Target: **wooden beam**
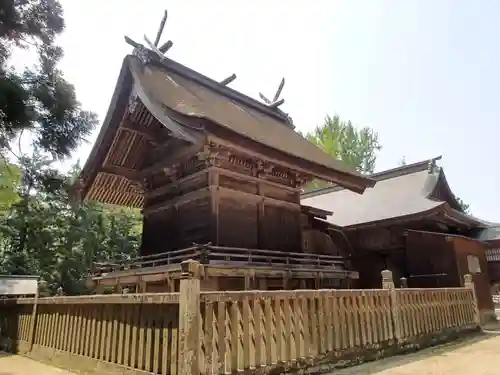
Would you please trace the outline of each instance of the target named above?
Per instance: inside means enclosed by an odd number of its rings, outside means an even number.
[[[271,181],[261,178],[248,175],[247,174],[239,173],[229,169],[221,167],[211,166],[210,170],[221,172],[219,173],[232,177],[237,178],[248,181],[254,182],[254,183],[266,185],[279,188],[285,191],[294,192],[299,192],[302,190],[299,188],[295,188],[285,185],[284,185]]]
[[[134,133],[144,138],[149,141],[155,145],[159,144],[158,143],[157,138],[151,131],[151,130],[146,128],[142,125],[136,123],[129,120],[123,120],[120,125],[119,129],[124,130],[128,132]]]
[[[173,137],[169,137],[165,142],[158,144],[152,149],[149,152],[146,158],[149,163],[155,163],[163,159],[163,157],[166,152],[172,152],[176,149],[179,149],[190,145],[186,142]]]
[[[206,126],[211,135],[208,137],[208,141],[237,150],[240,153],[250,158],[258,158],[303,174],[320,179],[336,183],[346,188],[359,193],[363,193],[366,187],[372,186],[375,184],[373,180],[365,177],[353,175],[320,165],[296,156],[293,156],[269,146],[267,146],[255,141],[250,141],[235,133],[231,134],[228,130],[207,121]]]
[[[300,211],[301,205],[296,203],[285,201],[280,200],[265,196],[248,193],[241,191],[219,186],[216,188],[218,193],[221,197],[225,197],[234,198],[240,200],[246,199],[257,203],[261,202],[268,203],[273,206],[288,207],[294,210]]]
[[[186,194],[165,202],[162,202],[156,205],[148,207],[143,209],[143,215],[146,216],[158,212],[163,211],[175,206],[181,206],[194,200],[209,197],[211,193],[211,188],[203,188]]]
[[[141,176],[139,172],[139,171],[132,169],[120,166],[110,164],[106,164],[101,167],[100,172],[111,174],[119,176],[124,177],[133,182],[141,182]]]
[[[209,169],[207,168],[184,177],[177,180],[173,182],[154,189],[148,190],[145,194],[146,199],[150,199],[159,196],[168,192],[174,190],[181,184],[196,179],[200,176],[209,172]]]
[[[142,176],[147,176],[163,169],[184,161],[198,152],[203,148],[203,143],[201,142],[190,146],[184,147],[180,149],[174,150],[164,155],[163,160],[160,161],[152,165],[142,169],[140,172]]]

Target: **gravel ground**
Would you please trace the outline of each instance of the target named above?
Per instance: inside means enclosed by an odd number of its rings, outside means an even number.
[[[74,375],[76,374],[43,364],[21,356],[4,354],[0,353],[0,375]]]
[[[490,332],[481,335],[433,348],[429,348],[415,353],[392,357],[337,371],[332,374],[339,375],[496,375],[500,374],[500,332]]]
[[[463,340],[405,355],[388,358],[358,366],[335,371],[333,375],[472,375],[500,375],[500,329],[498,329]],[[42,364],[20,356],[0,354],[0,375],[74,375],[73,373]]]

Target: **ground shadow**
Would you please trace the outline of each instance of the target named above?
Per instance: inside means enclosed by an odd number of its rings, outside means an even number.
[[[431,357],[442,356],[460,348],[491,339],[500,335],[500,326],[496,326],[479,333],[471,334],[448,343],[423,349],[412,353],[397,355],[351,367],[332,371],[336,375],[374,375],[386,370],[395,368]]]

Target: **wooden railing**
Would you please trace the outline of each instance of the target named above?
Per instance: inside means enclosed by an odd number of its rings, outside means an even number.
[[[106,263],[98,263],[94,265],[93,275],[100,275],[105,273],[130,269],[153,267],[176,264],[179,265],[183,261],[190,259],[199,261],[204,264],[245,264],[249,266],[256,267],[261,266],[286,267],[287,269],[300,268],[328,268],[336,270],[345,270],[344,260],[341,256],[276,251],[203,245],[179,250],[140,257],[118,263],[114,262]]]
[[[334,363],[351,359],[358,361],[370,355],[376,357],[414,346],[423,346],[431,340],[440,340],[457,333],[479,328],[479,318],[472,279],[467,275],[465,287],[440,289],[395,289],[390,271],[383,271],[383,288],[374,290],[304,290],[217,292],[200,292],[200,278],[203,266],[197,262],[183,262],[184,276],[181,280],[180,293],[108,295],[30,299],[0,300],[0,343],[6,348],[71,369],[100,373],[209,375],[245,372],[264,374],[272,370],[282,372],[320,363]]]

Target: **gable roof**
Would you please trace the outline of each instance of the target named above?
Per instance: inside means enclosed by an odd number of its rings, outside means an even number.
[[[486,225],[486,228],[483,229],[479,231],[476,237],[479,240],[484,241],[490,243],[497,243],[500,239],[500,223],[495,223],[483,221]]]
[[[135,93],[155,119],[177,137],[189,141],[195,138],[197,133],[205,136],[204,121],[209,122],[243,138],[257,143],[288,157],[303,161],[310,171],[316,170],[319,176],[339,183],[358,192],[363,192],[366,187],[374,185],[374,181],[349,168],[343,163],[327,154],[293,130],[293,126],[288,116],[278,109],[274,109],[196,72],[166,57],[160,61],[156,55],[147,50],[141,52],[149,54],[147,61],[133,55],[125,57],[109,110],[101,129],[98,138],[82,171],[83,190],[85,194],[100,172],[99,170],[107,156],[112,152],[113,139],[117,137],[118,129],[127,105],[127,98]],[[140,168],[137,164],[126,168]],[[141,203],[136,198],[135,203]],[[135,189],[126,187],[131,191]]]
[[[334,186],[323,189],[302,194],[300,203],[327,210],[333,211],[333,215],[328,217],[328,222],[343,227],[356,227],[371,223],[375,223],[396,218],[401,218],[416,215],[427,215],[440,211],[461,222],[474,223],[479,226],[484,225],[481,221],[460,211],[460,207],[447,183],[443,169],[430,167],[439,158],[435,158],[377,173],[371,175],[377,182],[373,188],[367,189],[363,195],[354,194],[338,186]]]
[[[130,56],[130,67],[136,83],[140,83],[153,100],[177,112],[190,117],[209,120],[254,141],[282,152],[337,171],[346,174],[364,179],[367,185],[373,185],[363,176],[339,160],[334,158],[303,137],[293,129],[287,116],[280,111],[273,110],[261,103],[243,95],[167,58],[161,64],[152,64],[142,68],[139,59]]]

